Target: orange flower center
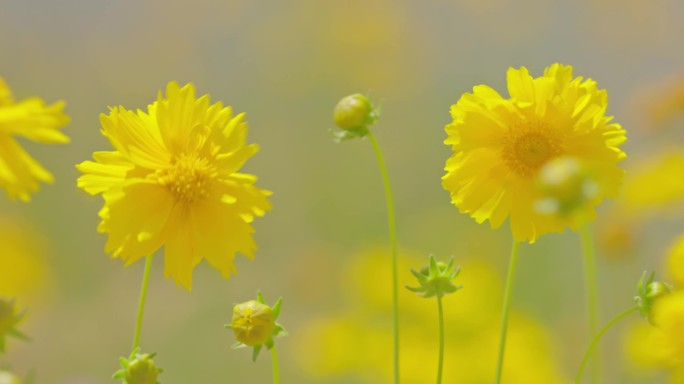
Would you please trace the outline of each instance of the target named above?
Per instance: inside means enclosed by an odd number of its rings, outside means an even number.
[[[166,187],[178,201],[186,203],[192,203],[207,197],[209,193],[209,186],[216,173],[210,165],[207,159],[200,158],[183,154],[172,161],[172,167],[162,170],[157,171],[160,183]]]
[[[502,151],[502,157],[504,161],[511,170],[517,174],[524,177],[533,177],[545,163],[561,154],[561,150],[557,134],[542,122],[523,121],[516,124],[510,129]]]

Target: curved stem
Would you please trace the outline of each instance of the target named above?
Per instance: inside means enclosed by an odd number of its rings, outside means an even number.
[[[392,266],[392,286],[393,308],[393,328],[394,350],[394,383],[399,384],[399,323],[398,300],[398,283],[397,260],[397,251],[396,228],[394,208],[391,187],[384,159],[378,143],[369,130],[368,136],[373,146],[375,152],[382,177],[385,191],[386,198],[388,222],[391,252]]]
[[[593,339],[583,358],[575,379],[575,384],[579,384],[581,380],[583,372],[592,352],[596,348],[602,337],[612,326],[624,317],[638,310],[637,305],[621,313],[614,318],[610,321],[604,327]]]
[[[510,300],[512,292],[513,283],[517,261],[518,251],[518,241],[513,240],[506,285],[504,295],[502,322],[500,334],[500,341],[496,372],[496,384],[501,384],[502,370],[504,358],[509,310]]]
[[[444,321],[442,300],[442,296],[437,296],[438,302],[439,324],[439,352],[438,367],[437,384],[441,384],[442,380],[442,376],[444,355]]]
[[[272,361],[273,371],[273,384],[279,384],[279,368],[278,357],[275,345],[271,348]]]
[[[133,343],[133,351],[140,346],[140,338],[142,326],[144,310],[150,273],[151,269],[152,261],[152,255],[147,256],[145,266],[139,301],[135,333]]]
[[[581,236],[583,252],[583,258],[585,281],[585,288],[587,307],[588,322],[590,335],[595,335],[598,330],[598,293],[597,282],[596,259],[590,229],[588,225],[584,223],[581,228]],[[600,355],[594,357],[591,369],[590,383],[597,384],[600,380]]]

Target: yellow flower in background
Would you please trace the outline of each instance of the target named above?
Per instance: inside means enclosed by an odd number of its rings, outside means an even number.
[[[605,90],[599,90],[592,79],[573,78],[572,67],[559,64],[554,64],[545,69],[543,77],[532,78],[526,68],[508,69],[507,78],[510,98],[506,99],[490,87],[483,85],[474,87],[473,93],[466,93],[450,108],[453,122],[446,126],[448,137],[444,143],[452,147],[454,154],[446,163],[443,185],[450,193],[452,203],[480,223],[489,220],[492,229],[499,227],[509,215],[512,233],[517,240],[534,242],[540,235],[550,232],[561,232],[567,225],[574,229],[579,224],[575,217],[542,214],[534,209],[535,202],[541,199],[540,193],[535,187],[534,179],[541,167],[550,160],[563,156],[573,157],[584,164],[597,181],[600,193],[583,211],[584,220],[589,220],[595,217],[594,207],[604,196],[612,197],[616,195],[624,173],[616,164],[626,156],[619,146],[626,140],[625,131],[617,124],[611,124],[612,116],[606,116],[607,94]]]
[[[386,264],[387,250],[380,248],[363,251],[351,258],[341,273],[340,284],[342,303],[350,303],[352,307],[345,307],[333,312],[311,317],[296,330],[299,342],[291,353],[303,370],[314,382],[347,381],[374,383],[388,383],[392,381],[392,354],[387,352],[392,343],[391,320],[392,303],[388,283],[391,279],[391,271],[378,267]],[[444,376],[445,382],[470,383],[488,383],[494,375],[494,360],[499,342],[500,290],[501,278],[491,265],[478,261],[459,259],[462,269],[458,279],[467,289],[460,290],[457,295],[443,297],[446,332]],[[555,384],[566,383],[553,347],[555,343],[547,327],[539,321],[518,312],[513,314],[510,327],[509,352],[510,359],[506,360],[507,383],[516,384],[542,383]],[[413,384],[434,383],[434,373],[425,367],[436,367],[437,353],[436,303],[424,299],[403,288],[400,293],[402,326],[400,343],[402,360],[401,369],[402,383]],[[425,263],[425,254],[399,252],[399,285],[416,284],[409,268]]]
[[[230,107],[225,107],[219,102],[211,105],[208,94],[196,99],[192,83],[181,88],[175,81],[167,85],[165,97],[160,93],[157,100],[144,111],[130,111],[121,106],[112,108],[109,114],[100,116],[103,132],[116,150],[93,153],[94,161],[86,161],[76,166],[84,175],[78,179],[78,186],[91,194],[102,194],[105,203],[100,213],[101,221],[98,230],[109,235],[105,250],[114,257],[121,257],[128,265],[164,246],[165,273],[187,289],[191,289],[193,268],[204,258],[227,278],[236,271],[233,261],[237,251],[251,258],[256,249],[251,222],[271,208],[267,198],[271,192],[255,187],[256,176],[238,172],[242,165],[259,150],[256,144],[246,145],[247,126],[242,113],[234,117]]]
[[[628,331],[625,338],[626,344],[625,350],[628,358],[642,368],[664,368],[669,370],[672,376],[672,383],[680,384],[684,383],[684,290],[676,290],[671,294],[663,297],[655,302],[652,311],[655,326],[649,326],[642,321]]]
[[[23,308],[29,307],[33,311],[35,307],[30,304],[39,303],[44,304],[50,297],[54,291],[53,278],[46,256],[48,252],[39,233],[23,223],[17,218],[0,219],[0,297],[16,298],[19,306]]]
[[[631,211],[652,211],[656,209],[667,211],[671,209],[671,204],[684,202],[684,180],[681,176],[684,172],[684,148],[678,147],[671,147],[663,150],[639,162],[639,166],[635,168],[625,180],[623,197],[621,199],[625,207]]]
[[[51,105],[45,105],[44,101],[39,98],[35,97],[19,101],[14,100],[12,93],[2,77],[0,77],[0,185],[6,192],[10,198],[25,201],[30,201],[30,194],[39,189],[39,182],[52,183],[53,175],[27,153],[20,145],[15,137],[22,137],[29,140],[41,143],[68,143],[70,139],[59,130],[71,120],[62,111],[64,107],[64,102],[60,101]]]

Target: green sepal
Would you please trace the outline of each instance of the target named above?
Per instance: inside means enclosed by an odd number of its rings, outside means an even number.
[[[252,360],[254,362],[256,362],[256,360],[263,346],[264,345],[258,344],[260,345],[256,345],[253,347]]]
[[[419,287],[406,286],[407,289],[423,297],[428,298],[436,296],[441,297],[446,294],[450,294],[462,289],[463,285],[454,285],[453,280],[460,274],[460,266],[454,267],[454,257],[452,256],[446,264],[437,261],[433,255],[429,255],[428,265],[424,267],[419,271],[411,269],[411,272],[418,281]]]
[[[236,342],[230,347],[233,349],[239,349],[247,347],[247,345],[241,342]]]
[[[27,341],[27,342],[31,341],[30,337],[14,328],[8,331],[7,334],[23,341]]]
[[[280,314],[280,312],[282,305],[282,298],[279,298],[276,302],[272,308],[272,313],[274,317],[274,320],[277,320]]]
[[[329,129],[329,133],[333,136],[335,142],[340,143],[344,141],[360,138],[367,136],[369,132],[367,126],[362,126],[352,129],[347,129],[343,130],[339,129]]]

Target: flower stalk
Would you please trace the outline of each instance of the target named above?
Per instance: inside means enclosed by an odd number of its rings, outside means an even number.
[[[580,237],[581,237],[583,252],[583,259],[585,282],[585,288],[587,308],[587,318],[590,335],[596,335],[598,331],[598,291],[597,282],[596,259],[594,247],[589,227],[586,222],[582,225]],[[594,357],[591,369],[590,383],[594,384],[599,383],[601,374],[600,371],[600,355]]]
[[[514,279],[518,256],[518,251],[519,245],[518,241],[513,240],[505,289],[503,306],[499,348],[497,363],[495,384],[500,384],[503,372],[503,364],[505,351],[507,332],[510,304]]]
[[[397,253],[396,226],[392,190],[383,154],[377,141],[368,127],[378,121],[380,107],[373,105],[363,94],[354,94],[342,98],[335,107],[333,120],[340,130],[330,130],[337,142],[359,138],[368,137],[371,142],[376,156],[384,187],[386,200],[389,236],[391,252],[392,293],[393,311],[393,341],[394,383],[398,384],[400,380],[399,363],[399,319]]]

